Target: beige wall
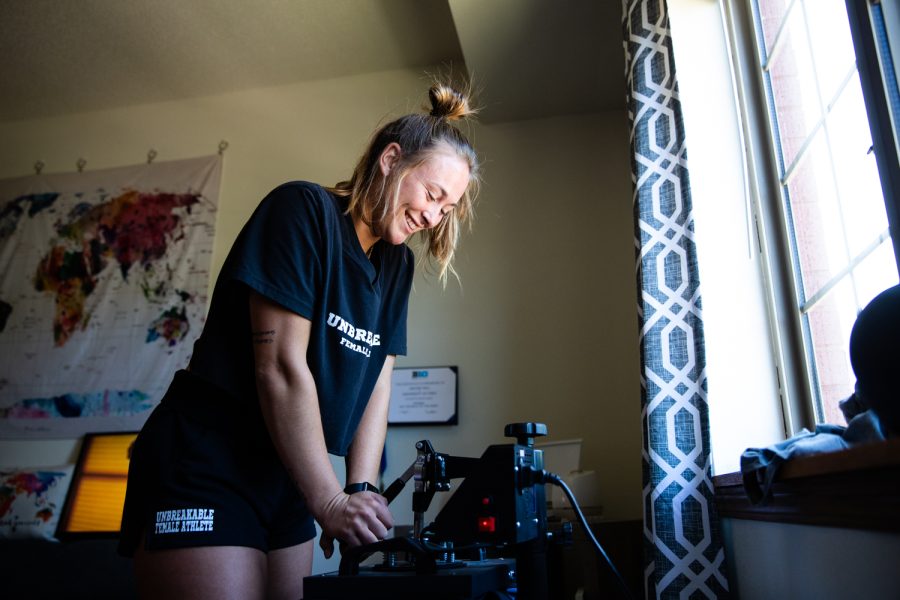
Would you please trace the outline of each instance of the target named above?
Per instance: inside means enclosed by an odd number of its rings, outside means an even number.
[[[778,598],[805,600],[879,599],[900,598],[900,580],[897,576],[897,558],[900,554],[900,536],[893,532],[848,529],[734,519],[722,519],[730,588],[741,600],[770,600]]]
[[[463,287],[452,281],[444,292],[433,278],[418,276],[410,310],[410,355],[399,364],[410,366],[458,365],[460,370],[460,425],[455,427],[393,428],[389,431],[388,477],[394,477],[414,459],[414,441],[429,437],[439,452],[476,457],[491,443],[504,442],[503,425],[511,421],[534,420],[548,423],[553,439],[584,438],[582,468],[598,471],[602,485],[601,500],[609,517],[640,518],[640,409],[628,144],[624,111],[477,127],[473,137],[484,159],[484,186],[474,233],[464,239],[457,264]],[[330,183],[346,177],[377,121],[419,107],[428,83],[420,72],[394,71],[48,119],[0,124],[0,178],[30,174],[35,160],[43,159],[46,172],[71,171],[80,156],[92,170],[144,162],[149,148],[157,149],[159,161],[213,154],[221,139],[227,140],[213,267],[217,272],[234,237],[260,198],[274,186],[291,178]],[[0,464],[39,466],[73,460],[75,440],[55,442],[0,442]],[[397,501],[397,522],[411,523],[409,489]]]
[[[220,140],[227,140],[213,267],[217,272],[232,240],[263,194],[286,179],[306,179],[331,183],[348,176],[375,123],[392,114],[421,105],[427,85],[420,73],[398,71],[344,78],[170,102],[31,121],[0,123],[0,135],[5,142],[0,149],[0,177],[30,174],[37,158],[45,162],[44,172],[74,171],[77,158],[85,157],[88,170],[145,162],[148,149],[157,149],[159,161],[215,154]]]
[[[410,304],[410,355],[399,364],[413,366],[456,364],[460,367],[460,427],[413,431],[397,428],[390,431],[390,464],[411,463],[414,441],[429,436],[438,451],[470,456],[480,455],[486,443],[502,443],[505,423],[530,420],[547,423],[552,439],[583,438],[582,468],[598,471],[607,516],[640,518],[640,399],[633,261],[632,218],[626,122],[624,113],[518,122],[479,128],[475,139],[485,162],[485,182],[473,235],[463,240],[457,265],[463,288],[452,282],[443,294],[435,282],[419,278]]]

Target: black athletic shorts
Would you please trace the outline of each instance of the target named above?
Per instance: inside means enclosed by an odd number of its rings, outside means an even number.
[[[179,371],[159,406],[151,413],[132,449],[118,553],[132,557],[144,533],[146,550],[207,546],[246,546],[268,551],[300,544],[315,537],[315,527],[312,517],[274,450],[257,406],[244,406],[231,396],[187,371]]]

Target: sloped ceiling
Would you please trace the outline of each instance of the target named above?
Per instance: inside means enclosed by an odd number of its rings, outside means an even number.
[[[444,65],[473,74],[486,123],[603,110],[623,107],[623,68],[619,0],[83,0],[68,2],[53,0],[0,0],[0,121],[35,118],[215,94],[239,90],[394,69]]]
[[[475,84],[483,89],[481,120],[488,122],[544,117],[553,115],[587,113],[624,107],[625,88],[621,17],[621,2],[617,0],[449,0],[464,57]]]

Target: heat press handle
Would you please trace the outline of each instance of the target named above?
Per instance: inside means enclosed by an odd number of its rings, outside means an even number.
[[[382,494],[386,499],[389,504],[400,492],[401,492],[405,485],[405,481],[402,480],[402,478],[398,478],[391,483],[382,493]]]
[[[414,475],[419,460],[413,462],[401,476],[396,479],[382,492],[382,496],[384,496],[389,504],[401,492],[410,478]]]

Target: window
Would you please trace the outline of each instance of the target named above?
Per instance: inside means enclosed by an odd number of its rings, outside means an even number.
[[[885,174],[896,173],[896,141],[888,153],[871,134],[882,125],[871,128],[867,111],[866,82],[861,77],[845,0],[752,0],[748,27],[757,59],[745,75],[760,84],[766,132],[770,137],[771,160],[777,204],[779,233],[787,242],[785,255],[768,256],[769,263],[780,263],[791,289],[775,291],[790,304],[797,327],[799,355],[795,376],[806,381],[816,422],[844,423],[837,403],[852,393],[855,381],[848,357],[849,336],[857,314],[879,292],[898,283],[897,254],[888,219],[893,203],[885,201],[885,188],[893,189]],[[891,62],[883,47],[879,59],[883,65]]]

